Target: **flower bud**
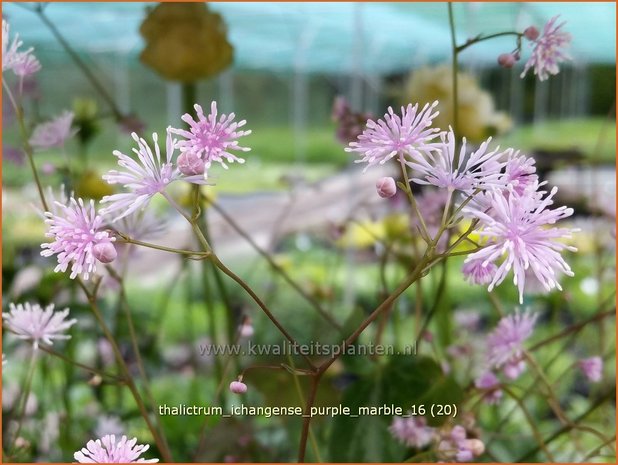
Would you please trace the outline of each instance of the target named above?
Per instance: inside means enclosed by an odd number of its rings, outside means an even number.
[[[523,34],[528,40],[533,41],[537,40],[540,34],[539,30],[535,27],[534,26],[530,26],[524,30]]]
[[[392,177],[383,177],[377,181],[376,186],[377,191],[379,196],[383,198],[388,198],[393,197],[396,193],[397,188],[395,181]]]
[[[474,456],[477,457],[483,454],[485,450],[485,448],[484,444],[481,440],[477,439],[470,439],[466,440],[466,448],[471,451]]]
[[[512,54],[508,53],[504,53],[498,56],[498,63],[501,67],[506,68],[511,68],[515,63],[515,58]]]
[[[183,174],[189,176],[203,174],[205,165],[204,161],[198,156],[191,152],[184,152],[179,155],[177,160],[178,170]]]
[[[245,322],[243,323],[242,323],[239,329],[239,334],[241,338],[250,338],[254,333],[254,329],[250,322]]]
[[[109,263],[113,262],[116,258],[117,254],[116,250],[114,246],[111,242],[105,241],[107,242],[101,242],[93,246],[93,254],[95,258],[99,261],[103,263]]]
[[[246,392],[247,390],[247,385],[243,383],[240,381],[233,381],[232,383],[231,381],[229,388],[232,393],[238,394],[242,394]]]

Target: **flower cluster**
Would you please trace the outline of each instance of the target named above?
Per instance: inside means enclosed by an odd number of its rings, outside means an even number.
[[[117,440],[114,434],[105,436],[100,439],[88,441],[87,445],[79,451],[75,452],[74,457],[77,463],[157,463],[159,459],[145,459],[139,457],[149,449],[149,445],[145,445],[137,444],[137,438],[129,439],[124,435]]]
[[[562,62],[572,59],[563,49],[571,43],[571,35],[560,29],[564,26],[565,22],[557,24],[559,16],[555,16],[545,25],[541,34],[534,28],[527,28],[528,33],[524,32],[524,36],[530,40],[533,48],[532,54],[526,63],[521,75],[522,79],[531,68],[540,81],[548,79],[549,75],[555,75],[559,73],[559,69],[558,65]]]
[[[449,431],[442,434],[442,438],[437,447],[437,453],[441,460],[461,462],[471,462],[474,458],[483,454],[485,450],[485,446],[483,442],[476,438],[469,438],[466,429],[460,425],[456,425]]]
[[[394,417],[392,423],[389,428],[390,433],[399,441],[408,447],[420,449],[430,444],[434,437],[435,432],[434,428],[427,426],[426,419],[421,416],[416,416],[410,415],[406,417]]]
[[[40,70],[41,66],[38,60],[33,54],[33,48],[21,50],[23,43],[19,38],[19,34],[15,34],[12,41],[10,39],[10,26],[3,18],[2,23],[2,72],[9,70],[22,79],[26,77],[34,74]]]
[[[546,290],[560,289],[559,274],[573,275],[561,252],[577,250],[564,242],[576,229],[554,227],[557,222],[573,214],[573,209],[565,207],[550,208],[558,188],[553,188],[549,194],[540,189],[545,185],[538,181],[534,160],[511,148],[504,150],[490,148],[491,138],[486,139],[476,150],[470,150],[464,137],[459,145],[453,129],[443,132],[431,126],[436,113],[431,113],[437,102],[418,111],[418,105],[402,108],[402,116],[395,114],[391,107],[383,119],[368,122],[365,131],[345,150],[359,153],[362,157],[358,162],[366,163],[367,167],[385,163],[397,156],[402,168],[407,167],[413,169],[412,181],[418,184],[433,186],[448,194],[445,208],[450,208],[451,193],[459,192],[462,198],[461,214],[474,221],[480,237],[480,249],[468,254],[462,272],[470,283],[488,285],[489,291],[504,281],[511,270],[522,304],[527,276],[533,275]],[[394,194],[393,182],[386,183],[382,178],[377,185],[378,194],[384,198]]]

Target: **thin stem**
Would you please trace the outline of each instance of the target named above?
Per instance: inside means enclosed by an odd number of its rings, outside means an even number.
[[[72,59],[110,107],[111,110],[117,120],[121,120],[123,118],[123,114],[120,110],[111,96],[95,75],[85,63],[60,32],[54,23],[47,17],[42,8],[36,8],[35,12],[52,33],[67,53]]]
[[[16,446],[17,441],[19,438],[23,424],[27,407],[27,403],[29,399],[36,365],[37,355],[37,349],[33,348],[27,373],[24,385],[23,394],[18,412],[18,423],[10,455],[12,456]]]
[[[119,232],[116,232],[123,242],[157,250],[162,251],[188,256],[189,258],[202,259],[207,258],[211,253],[207,251],[195,251],[182,249],[172,248],[156,244],[145,242],[131,238]]]
[[[91,294],[83,283],[79,279],[78,283],[87,295],[90,306],[95,318],[99,324],[110,344],[127,383],[127,385],[132,394],[140,412],[150,431],[161,453],[163,460],[167,462],[174,462],[166,442],[161,436],[159,432],[155,427],[150,419],[148,410],[146,408],[139,392],[132,378],[128,367],[112,334],[104,320],[102,315],[97,305],[95,296]]]
[[[459,114],[458,95],[458,49],[456,41],[456,36],[455,25],[452,2],[448,2],[448,13],[451,39],[452,53],[452,76],[453,98],[453,128],[456,135],[459,135],[459,131],[458,118]],[[459,155],[457,150],[455,150],[454,157],[454,165],[457,166]]]
[[[279,322],[262,301],[248,285],[238,276],[223,264],[216,255],[212,255],[210,259],[216,267],[220,269],[221,271],[240,285],[255,302],[287,340],[295,346],[299,345],[298,343]],[[315,369],[315,366],[309,357],[302,355],[302,356],[311,368]]]
[[[124,383],[125,379],[121,377],[104,372],[100,370],[72,360],[66,356],[48,347],[40,345],[39,349],[68,363],[84,370],[90,372],[99,376],[102,378],[109,378],[115,381],[120,383]]]
[[[469,40],[465,43],[456,47],[457,52],[459,53],[471,46],[478,43],[499,37],[512,35],[521,38],[524,34],[514,31],[509,31],[503,32],[484,36],[481,35]]]
[[[522,399],[521,399],[509,388],[505,386],[502,386],[502,389],[517,403],[527,420],[531,428],[532,432],[536,439],[539,446],[547,456],[550,462],[555,462],[554,458],[550,451],[548,450],[547,445],[543,440],[542,436],[535,425],[535,421],[532,417],[525,405]]]
[[[430,242],[431,240],[426,224],[422,215],[418,207],[418,205],[411,189],[406,167],[405,162],[401,153],[399,157],[399,162],[404,182],[404,189],[406,193],[411,206],[414,212],[419,220],[421,226],[421,230],[423,238],[426,242]]]
[[[299,447],[298,458],[298,463],[303,463],[305,460],[306,449],[308,436],[309,436],[311,419],[311,411],[316,398],[318,387],[319,389],[319,383],[323,372],[320,371],[312,377],[312,380],[308,398],[305,407],[303,415],[303,422]]]
[[[217,203],[212,202],[211,205],[235,231],[253,247],[255,251],[259,253],[267,262],[272,269],[276,272],[324,318],[334,327],[338,330],[342,329],[341,325],[324,309],[320,305],[315,298],[310,295],[295,281],[290,276],[284,269],[273,260],[269,253],[259,246],[248,233],[243,230]]]

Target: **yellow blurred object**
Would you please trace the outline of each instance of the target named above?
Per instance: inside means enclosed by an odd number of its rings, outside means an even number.
[[[81,175],[75,186],[75,193],[77,197],[99,200],[104,196],[113,194],[114,192],[112,187],[102,179],[101,175],[93,171],[88,170]]]
[[[411,238],[411,232],[410,219],[408,215],[401,213],[387,216],[383,220],[385,236],[388,240],[399,240],[403,238]]]
[[[341,247],[348,247],[363,248],[372,246],[379,240],[383,240],[385,236],[385,226],[384,222],[379,222],[366,221],[362,222],[356,222],[349,224],[341,238],[337,240],[337,245]]]
[[[232,64],[233,58],[233,46],[228,42],[225,23],[219,14],[211,12],[205,3],[161,3],[150,11],[139,30],[147,43],[140,56],[141,61],[166,79],[188,83],[216,75]]]
[[[458,96],[459,108],[458,125],[459,137],[465,137],[472,141],[477,142],[484,140],[488,137],[508,131],[512,126],[512,122],[506,113],[496,111],[493,99],[489,93],[481,89],[476,78],[469,73],[458,72]],[[413,71],[408,79],[403,94],[405,104],[418,102],[420,106],[438,100],[439,104],[437,108],[440,113],[434,120],[434,126],[446,130],[453,125],[453,97],[451,67],[444,65],[430,68],[426,67]]]
[[[196,185],[187,183],[177,184],[175,191],[172,192],[172,196],[182,207],[189,208],[193,207],[194,197],[194,189]],[[200,186],[202,201],[201,199],[200,208],[204,209],[208,209],[217,198],[217,194],[215,189],[209,188],[209,186]]]

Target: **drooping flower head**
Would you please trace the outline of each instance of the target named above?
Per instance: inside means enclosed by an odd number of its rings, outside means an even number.
[[[189,113],[182,115],[182,120],[189,125],[189,130],[168,128],[168,131],[185,138],[176,143],[182,155],[186,159],[182,165],[187,165],[191,168],[181,168],[180,156],[178,163],[183,174],[192,175],[196,174],[194,168],[198,160],[203,161],[203,172],[205,177],[213,162],[217,162],[227,169],[226,162],[230,163],[237,162],[243,164],[245,160],[231,153],[232,151],[247,152],[251,148],[239,146],[238,138],[251,134],[251,130],[240,130],[246,123],[245,119],[235,123],[235,113],[223,114],[217,119],[217,105],[214,100],[211,104],[211,111],[209,115],[205,115],[201,106],[196,103],[194,106],[198,120],[196,121]]]
[[[115,170],[110,171],[102,178],[109,184],[122,184],[128,192],[119,193],[103,197],[100,203],[109,204],[100,211],[104,215],[112,215],[116,221],[146,207],[152,197],[158,193],[163,193],[169,184],[179,179],[198,184],[206,184],[202,176],[192,176],[184,177],[174,166],[172,160],[174,155],[176,141],[168,131],[166,139],[166,153],[163,161],[158,142],[158,134],[152,133],[154,152],[145,139],[139,137],[136,133],[132,133],[132,137],[137,144],[137,148],[132,149],[138,160],[117,150],[112,153],[118,158],[118,165],[125,169],[121,171]]]
[[[424,447],[430,443],[434,436],[434,428],[428,426],[425,418],[421,416],[415,416],[411,415],[408,417],[394,417],[392,423],[389,428],[390,433],[399,441],[408,447],[413,447],[419,449]]]
[[[351,142],[345,151],[358,153],[362,157],[355,163],[367,163],[367,168],[374,165],[384,164],[395,156],[399,156],[403,159],[417,156],[422,151],[434,149],[432,141],[437,135],[440,129],[431,127],[433,119],[439,114],[434,109],[439,104],[436,100],[432,105],[427,104],[419,111],[418,104],[401,107],[401,116],[395,113],[391,106],[382,119],[368,121],[365,129],[355,142]]]
[[[499,161],[503,156],[505,152],[500,152],[498,147],[495,151],[488,151],[491,138],[482,143],[477,150],[469,154],[467,152],[467,144],[464,137],[460,147],[458,160],[456,162],[456,137],[452,129],[440,135],[441,141],[436,146],[436,150],[427,151],[422,155],[416,156],[408,165],[417,172],[417,177],[411,179],[419,184],[435,186],[442,189],[458,190],[470,193],[474,188],[485,188],[499,183],[502,168],[505,163]]]
[[[65,334],[68,329],[78,321],[74,319],[66,320],[70,310],[67,308],[62,311],[54,311],[54,304],[50,304],[43,310],[39,304],[31,304],[27,302],[23,304],[9,304],[10,311],[1,314],[7,328],[14,333],[18,338],[33,341],[34,348],[37,350],[41,342],[52,345],[54,340],[58,340],[71,339],[70,335]]]
[[[495,329],[487,336],[487,361],[489,365],[495,368],[511,367],[519,365],[522,360],[523,350],[523,344],[532,334],[538,315],[530,312],[520,313],[518,310],[514,313],[502,318]]]
[[[88,441],[87,445],[79,451],[74,453],[75,460],[79,463],[157,463],[159,459],[145,459],[139,457],[149,449],[149,445],[145,445],[137,444],[136,437],[130,440],[124,435],[117,441],[116,436],[112,435],[107,435],[99,439]]]
[[[104,220],[96,211],[92,199],[88,205],[81,200],[71,197],[66,205],[55,201],[56,213],[50,212],[45,213],[48,230],[45,236],[51,238],[53,242],[41,244],[41,255],[46,257],[57,255],[58,264],[54,271],[64,272],[71,264],[71,271],[70,278],[73,279],[80,274],[85,280],[89,279],[91,273],[96,273],[96,264],[99,258],[108,263],[115,238],[111,237],[107,231],[103,229]]]
[[[560,16],[555,16],[546,23],[540,36],[536,40],[532,41],[533,50],[531,56],[527,62],[521,75],[522,79],[525,76],[529,69],[533,69],[534,74],[537,75],[540,81],[548,80],[549,75],[555,75],[559,73],[559,63],[572,59],[563,49],[569,45],[571,41],[571,35],[561,30],[565,23],[555,24]]]
[[[557,273],[561,272],[569,276],[573,276],[571,269],[562,257],[561,252],[565,250],[576,251],[574,247],[566,245],[562,240],[570,238],[575,229],[570,229],[554,227],[556,222],[573,214],[573,209],[564,206],[554,209],[546,208],[553,203],[553,198],[558,188],[553,188],[550,194],[543,198],[543,191],[537,190],[540,184],[536,183],[528,187],[521,196],[511,188],[506,196],[503,191],[497,189],[487,192],[485,199],[492,207],[490,212],[473,206],[465,211],[481,221],[481,228],[479,235],[487,241],[481,250],[471,254],[466,259],[466,263],[481,260],[483,267],[496,262],[497,269],[488,287],[489,291],[504,281],[509,271],[513,268],[514,284],[518,287],[520,304],[523,300],[526,271],[530,269],[548,292],[553,288],[562,289],[557,279]]]
[[[14,73],[22,79],[29,76],[33,75],[41,69],[41,65],[37,58],[33,54],[29,53],[21,53],[17,58],[15,62],[12,67]]]
[[[52,148],[58,148],[63,147],[68,139],[75,135],[76,131],[72,129],[72,124],[74,115],[71,111],[66,111],[50,121],[37,125],[28,143],[36,150],[42,150]]]

